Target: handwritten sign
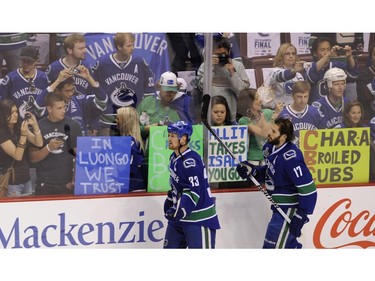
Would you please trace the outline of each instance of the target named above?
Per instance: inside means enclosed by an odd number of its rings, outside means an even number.
[[[170,188],[169,179],[170,175],[169,170],[169,162],[170,156],[173,151],[168,148],[168,137],[167,126],[150,126],[149,146],[148,179],[148,192],[161,192],[168,191]],[[203,125],[193,125],[193,133],[189,142],[189,147],[194,150],[198,152],[203,157]]]
[[[129,192],[130,158],[131,137],[111,137],[78,137],[77,146],[75,189],[75,195],[115,194],[125,193]]]
[[[241,181],[243,180],[236,171],[237,164],[230,154],[225,149],[221,143],[209,132],[208,149],[208,172],[209,182],[224,182]],[[234,125],[230,126],[222,126],[212,127],[212,128],[220,138],[236,157],[240,161],[244,161],[247,159],[248,139],[247,126],[241,125]]]
[[[360,183],[367,183],[369,179],[370,132],[368,127],[362,128],[345,128],[335,129],[313,130],[304,130],[300,131],[300,147],[304,156],[305,162],[312,174],[314,179],[317,184]]]

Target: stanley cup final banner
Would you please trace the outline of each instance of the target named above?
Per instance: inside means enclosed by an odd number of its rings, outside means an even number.
[[[360,128],[346,128],[334,129],[312,130],[301,130],[300,148],[304,156],[305,162],[312,174],[316,184],[337,184],[360,183],[368,183],[369,179],[370,147],[370,131],[368,127]]]

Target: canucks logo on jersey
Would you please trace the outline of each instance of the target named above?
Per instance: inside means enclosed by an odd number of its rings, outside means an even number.
[[[45,107],[40,107],[36,102],[33,96],[29,96],[28,99],[28,101],[23,101],[23,103],[19,108],[19,113],[22,119],[23,117],[24,119],[25,113],[29,111],[34,113],[36,116],[37,117],[41,117],[43,116],[45,111]]]
[[[288,81],[286,81],[283,86],[285,94],[288,96],[291,96],[292,94],[292,89],[294,82],[295,81],[290,80]]]
[[[121,88],[116,87],[114,91],[110,94],[110,98],[113,104],[118,107],[128,106],[132,106],[134,107],[137,103],[137,97],[135,93],[132,89],[128,88],[125,82],[121,82],[120,87]]]

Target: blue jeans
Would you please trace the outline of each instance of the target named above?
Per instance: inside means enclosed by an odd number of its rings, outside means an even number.
[[[7,195],[8,197],[27,196],[32,195],[32,183],[30,179],[29,181],[25,182],[26,183],[11,185],[9,183],[8,187],[8,191]]]

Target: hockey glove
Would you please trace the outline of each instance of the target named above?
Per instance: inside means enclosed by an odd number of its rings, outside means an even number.
[[[296,213],[294,215],[291,220],[289,227],[290,229],[290,233],[296,237],[300,237],[301,235],[301,230],[304,224],[308,222],[309,222],[309,220],[306,214],[301,209],[297,209]]]
[[[166,213],[168,209],[172,207],[173,205],[172,191],[170,189],[167,194],[167,198],[165,199],[164,206],[164,213]]]
[[[179,208],[176,214],[176,208],[173,206],[167,210],[165,214],[165,218],[169,220],[178,221],[186,216],[186,214],[183,208]]]
[[[255,176],[256,172],[256,171],[254,168],[255,166],[251,164],[247,161],[244,161],[237,165],[236,169],[238,173],[242,179],[247,179],[251,175]]]

